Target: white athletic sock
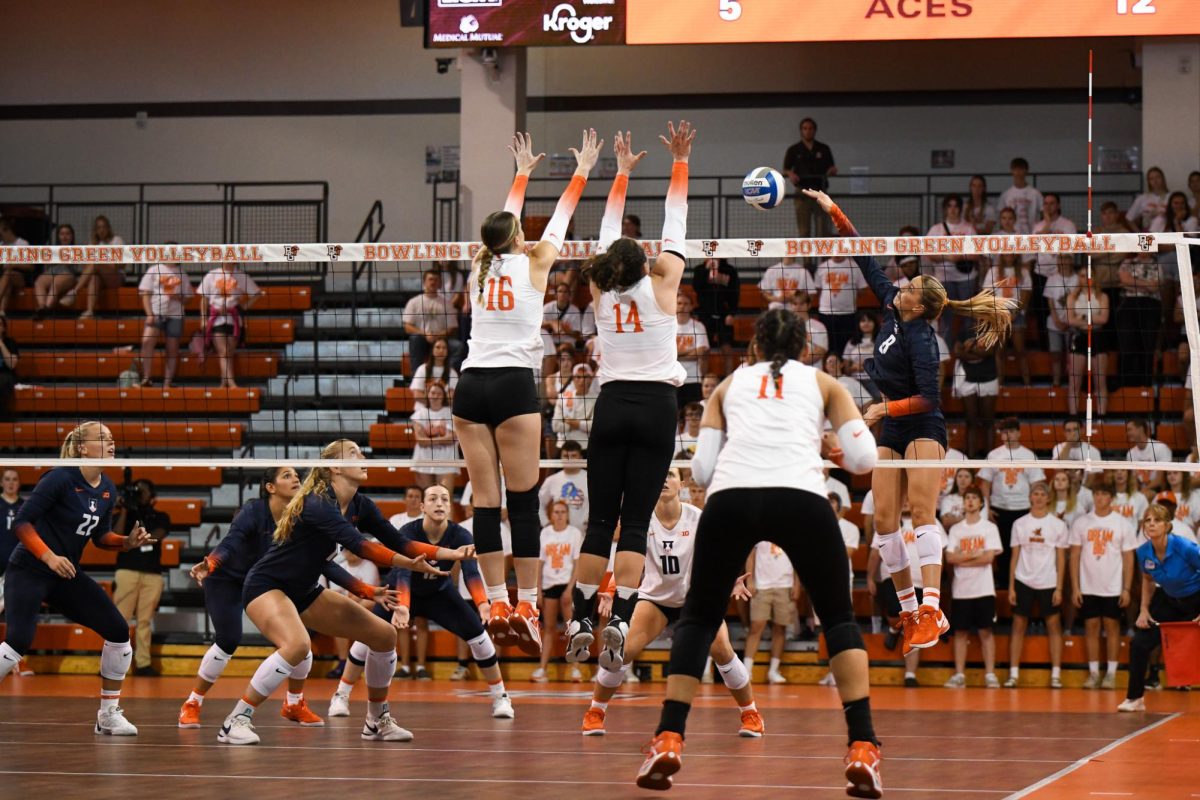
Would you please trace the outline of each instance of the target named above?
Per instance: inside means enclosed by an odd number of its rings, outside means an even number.
[[[368,718],[372,720],[379,720],[384,714],[389,712],[389,705],[387,701],[376,702],[372,701],[368,701]]]
[[[508,602],[509,597],[506,583],[494,586],[488,585],[486,588],[487,597],[490,604],[498,601]]]
[[[897,591],[897,596],[901,605],[902,611],[914,613],[918,610],[918,606],[914,588],[910,588]]]
[[[243,697],[238,701],[232,714],[232,716],[244,715],[244,716],[252,718],[252,717],[257,707],[250,703]]]
[[[335,694],[348,698],[354,685],[347,682],[343,679],[340,679]]]
[[[493,683],[489,683],[488,687],[490,696],[494,699],[505,694],[505,686],[502,679]]]
[[[936,610],[940,608],[940,590],[931,588],[923,590],[922,594],[921,605],[926,605],[931,607]]]
[[[586,584],[581,582],[577,582],[576,587],[581,593],[585,600],[590,600],[598,593],[599,585]]]
[[[747,711],[757,711],[756,704],[753,700],[748,705],[744,706],[739,706],[739,711],[743,713]]]
[[[1052,667],[1052,678],[1061,678],[1061,666]]]
[[[632,587],[616,586],[616,596],[622,599],[627,600],[633,597],[633,596],[637,591],[637,587]]]
[[[770,658],[769,671],[771,673],[777,673],[779,669],[781,663],[781,659],[777,658]]]
[[[752,671],[754,662],[754,658],[752,655],[748,655],[743,658],[743,663],[748,671]]]
[[[303,692],[295,693],[288,691],[286,694],[286,705],[297,705],[303,701]]]
[[[530,588],[518,588],[518,602],[528,602],[536,607],[537,601],[538,591],[536,587]]]
[[[193,691],[189,695],[188,702],[193,702],[198,705],[202,705],[204,701],[204,695]]]
[[[115,690],[101,689],[100,696],[100,710],[105,711],[114,708],[118,705],[120,694],[120,689]]]
[[[1011,666],[1009,671],[1011,678],[1016,679],[1019,677],[1019,666]]]
[[[1100,661],[1089,661],[1088,666],[1090,674],[1095,675],[1099,675]]]
[[[910,679],[908,678],[916,679],[916,674],[912,672],[906,671],[905,670],[904,677],[906,679]]]
[[[602,711],[606,711],[608,704],[607,702],[600,702],[594,699],[591,702],[591,708],[598,709]]]
[[[1107,674],[1112,676],[1116,675],[1118,668],[1118,661],[1107,661]]]

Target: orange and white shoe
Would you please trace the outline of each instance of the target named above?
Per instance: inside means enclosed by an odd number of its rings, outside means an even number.
[[[913,649],[912,638],[916,631],[917,613],[902,611],[900,615],[900,622],[902,633],[902,655],[907,656]]]
[[[542,646],[539,613],[537,607],[527,601],[520,601],[508,620],[510,629],[515,639],[515,644],[527,655],[537,657],[541,655]]]
[[[920,649],[929,648],[936,644],[939,638],[950,630],[949,622],[940,608],[936,609],[927,605],[921,605],[917,612],[915,629],[909,641],[911,647]]]
[[[851,745],[845,760],[846,766],[845,774],[848,781],[846,792],[849,797],[878,799],[883,797],[883,790],[880,769],[881,758],[878,747],[873,742],[855,741]]]
[[[281,716],[285,719],[291,720],[305,727],[318,727],[326,725],[324,719],[311,710],[308,706],[305,699],[301,698],[299,702],[295,704],[284,704],[281,711]]]
[[[741,712],[741,727],[738,732],[739,736],[746,738],[761,738],[765,733],[765,724],[761,715],[757,709],[749,709]]]
[[[487,626],[488,631],[497,647],[511,646],[516,645],[517,641],[510,626],[509,620],[513,613],[513,608],[507,601],[498,600],[491,603],[489,620]]]
[[[648,756],[639,769],[636,784],[639,788],[664,791],[672,787],[672,776],[680,770],[682,765],[682,751],[684,744],[681,736],[677,733],[665,731],[656,736],[642,751]]]
[[[197,729],[201,727],[200,719],[202,704],[188,699],[182,706],[179,714],[178,723],[178,727],[182,729]]]
[[[605,722],[606,718],[606,711],[592,706],[584,715],[582,727],[582,735],[587,736],[602,736],[606,734]]]

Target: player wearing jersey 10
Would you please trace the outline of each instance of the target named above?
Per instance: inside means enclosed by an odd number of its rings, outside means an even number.
[[[692,557],[701,512],[699,508],[680,501],[681,480],[678,468],[673,467],[669,470],[651,520],[643,578],[638,590],[638,601],[633,613],[627,638],[623,665],[615,671],[602,667],[598,671],[591,704],[584,716],[582,730],[584,736],[604,735],[608,705],[633,664],[645,647],[678,621],[690,581]],[[754,701],[749,671],[738,659],[731,645],[726,625],[722,622],[710,649],[711,656],[739,708],[741,719],[739,736],[754,738],[762,736],[766,728]],[[739,580],[733,595],[740,599],[750,599],[744,580]]]
[[[850,566],[838,523],[826,496],[821,437],[828,418],[837,434],[843,467],[856,475],[871,471],[877,462],[875,442],[849,393],[831,377],[798,361],[805,345],[804,323],[790,311],[775,309],[757,319],[752,346],[756,364],[738,369],[717,388],[706,407],[699,447],[691,462],[695,481],[710,488],[696,535],[691,581],[672,645],[667,694],[657,731],[636,781],[641,788],[666,790],[680,767],[686,721],[709,649],[717,633],[746,556],[766,531],[791,559],[820,619],[849,732],[846,774],[851,797],[881,797],[880,757],[871,719],[867,652],[855,617],[846,576]]]
[[[519,216],[529,176],[545,154],[533,155],[528,134],[515,136],[511,151],[516,159],[517,173],[504,210],[490,214],[481,225],[482,251],[475,257],[469,282],[472,322],[468,353],[453,401],[453,421],[473,489],[474,533],[491,613],[487,627],[497,645],[515,644],[534,657],[540,653],[541,641],[537,605],[537,577],[540,523],[537,490],[542,421],[534,373],[541,366],[543,306],[549,273],[559,254],[569,222],[603,143],[592,130],[585,131],[580,150],[572,149],[578,165],[540,240],[526,255],[526,243]],[[515,609],[509,604],[501,529],[501,465],[504,473],[519,600]]]

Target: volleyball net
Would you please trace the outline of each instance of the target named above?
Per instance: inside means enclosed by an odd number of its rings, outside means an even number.
[[[105,422],[116,439],[117,457],[104,464],[184,486],[252,485],[267,466],[317,464],[323,444],[342,437],[357,441],[372,458],[370,487],[397,491],[426,473],[467,482],[449,411],[471,324],[465,277],[479,244],[470,242],[40,247],[0,248],[0,263],[78,269],[87,264],[115,266],[125,285],[100,291],[94,318],[78,319],[78,308],[39,311],[33,289],[20,291],[10,307],[7,334],[17,347],[16,381],[9,422],[0,424],[0,445],[27,485],[51,466],[80,462],[56,458],[65,435],[85,419]],[[1190,356],[1200,335],[1193,270],[1200,260],[1196,238],[1168,233],[927,237],[700,239],[687,242],[688,267],[681,287],[679,353],[689,377],[682,392],[677,449],[682,461],[695,448],[702,402],[718,381],[746,359],[755,319],[768,306],[788,307],[809,319],[808,362],[837,375],[864,409],[879,395],[862,368],[872,349],[881,309],[851,258],[872,255],[896,283],[929,273],[942,281],[954,298],[986,288],[1020,303],[1010,338],[995,352],[976,348],[971,320],[947,315],[933,324],[941,339],[941,388],[951,448],[970,460],[936,464],[981,466],[1015,420],[1020,443],[1051,469],[1160,471],[1169,455],[1171,472],[1195,473],[1194,385],[1200,365]],[[584,449],[596,390],[595,322],[578,268],[597,248],[593,241],[571,241],[551,273],[544,314],[544,360],[536,379],[543,417],[542,466],[555,468],[569,440]],[[169,388],[164,386],[172,338],[180,353]],[[657,256],[659,241],[644,241],[648,257]],[[312,264],[324,265],[323,278],[313,280]],[[1141,431],[1164,446],[1142,444]]]

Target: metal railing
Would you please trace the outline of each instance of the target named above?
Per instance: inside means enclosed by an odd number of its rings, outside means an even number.
[[[941,219],[941,201],[946,194],[957,194],[965,200],[973,173],[871,173],[838,175],[830,179],[830,194],[835,196],[863,233],[894,236],[904,226],[915,226],[923,233]],[[688,234],[696,238],[787,237],[796,235],[796,225],[790,201],[773,212],[761,212],[743,202],[741,193],[742,175],[692,176],[690,180]],[[634,176],[630,180],[625,211],[641,217],[644,236],[653,237],[661,228],[663,213],[662,202],[669,176]],[[1029,174],[1029,183],[1039,189],[1060,194],[1063,214],[1083,229],[1086,221],[1087,182],[1085,172],[1045,172]],[[432,241],[459,241],[473,234],[461,229],[459,182],[434,179],[432,199]],[[1095,224],[1099,222],[1098,208],[1109,199],[1124,210],[1143,189],[1144,176],[1138,172],[1107,172],[1094,174]],[[591,181],[574,215],[576,238],[594,238],[598,233],[609,182],[603,178]],[[550,216],[567,179],[563,178],[535,178],[530,181],[524,215]],[[1012,183],[1008,173],[985,174],[991,203],[998,204],[999,194]]]

